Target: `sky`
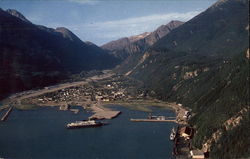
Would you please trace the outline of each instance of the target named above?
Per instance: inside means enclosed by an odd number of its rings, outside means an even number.
[[[152,32],[160,26],[166,24],[172,20],[178,20],[186,22],[195,16],[204,11],[217,0],[0,0],[0,8],[5,9],[15,9],[22,13],[28,20],[35,24],[42,25],[53,28],[60,27],[66,27],[78,36],[83,41],[90,41],[98,45],[102,45],[110,41],[129,36],[136,35],[146,32]]]

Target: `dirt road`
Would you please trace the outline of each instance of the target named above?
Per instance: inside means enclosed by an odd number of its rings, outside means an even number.
[[[83,85],[87,84],[92,81],[96,82],[96,81],[111,77],[111,76],[115,74],[111,72],[108,73],[104,73],[106,74],[90,77],[88,78],[83,81],[81,81],[69,83],[60,84],[48,87],[46,87],[43,89],[32,91],[22,92],[13,96],[9,97],[10,98],[6,99],[12,102],[16,102],[19,103],[24,99],[31,98],[42,95],[44,94],[53,92],[64,89],[76,86]]]

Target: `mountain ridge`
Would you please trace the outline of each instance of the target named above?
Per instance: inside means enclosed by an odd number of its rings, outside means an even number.
[[[238,33],[242,33],[239,35],[244,34],[245,28],[248,24],[248,16],[240,16],[239,14],[245,15],[245,3],[248,3],[244,0],[227,0],[225,1],[220,1],[216,3],[203,12],[192,19],[179,28],[178,33],[173,33],[168,36],[166,36],[160,40],[155,44],[154,44],[156,48],[165,49],[173,49],[177,51],[187,51],[191,53],[204,52],[202,53],[211,54],[213,46],[209,46],[206,44],[216,45],[213,43],[221,43],[221,49],[232,47],[232,44],[241,46],[242,42],[247,46],[246,42],[247,38],[244,39],[238,36]],[[195,37],[197,33],[201,34],[202,32],[204,40],[199,40]],[[217,40],[217,36],[221,36],[220,42],[216,41],[214,42],[212,41]],[[179,38],[175,38],[175,42],[170,40],[174,38],[173,36],[177,36]],[[234,33],[228,34],[231,30],[238,32]],[[202,42],[207,42],[203,44],[198,44],[201,45],[197,47],[197,43],[201,43]],[[239,27],[234,30],[230,27]],[[195,41],[195,43],[188,43],[191,41]],[[179,29],[185,27],[182,31]],[[221,32],[216,32],[217,30],[221,30]],[[229,52],[234,50],[228,49]],[[214,21],[214,23],[210,23],[210,21]],[[236,14],[232,11],[235,10]],[[178,45],[181,43],[182,46]],[[246,47],[245,48],[240,51],[243,51]],[[154,49],[154,46],[151,48]],[[243,24],[236,24],[241,23]],[[206,28],[206,30],[203,29]]]
[[[14,16],[6,11],[0,10],[0,16],[1,20],[0,25],[1,28],[0,33],[1,34],[0,41],[0,72],[1,76],[0,79],[1,87],[0,91],[1,95],[12,93],[18,91],[40,87],[56,83],[66,78],[72,74],[79,73],[82,71],[106,69],[114,67],[118,62],[118,60],[112,56],[108,54],[108,52],[96,46],[94,47],[84,43],[79,38],[66,28],[60,28],[54,29],[39,25],[36,25],[23,20],[16,16]]]
[[[58,27],[54,30],[57,32],[61,33],[64,38],[67,38],[72,41],[77,41],[82,43],[83,44],[85,43],[81,41],[80,38],[79,38],[72,32],[68,29],[64,27]]]
[[[151,32],[147,32],[137,35],[129,37],[122,38],[108,43],[101,46],[103,49],[111,51],[113,55],[123,60],[130,56],[131,55],[145,51],[148,47],[154,44],[154,43],[165,35],[167,34],[177,27],[178,27],[184,23],[176,20],[174,21],[175,20],[171,21],[168,24],[158,27],[155,31]]]
[[[16,10],[14,9],[7,9],[6,12],[22,20],[26,22],[31,23],[27,18],[26,20],[26,17],[22,14]]]
[[[217,2],[206,10],[182,25],[173,30],[137,56],[130,56],[115,70],[138,80],[142,81],[144,85],[143,89],[152,96],[161,100],[180,103],[190,108],[195,115],[188,122],[196,128],[196,133],[192,142],[193,146],[202,149],[207,142],[209,148],[211,158],[232,158],[249,157],[250,153],[249,146],[249,138],[246,130],[240,134],[236,134],[244,128],[250,130],[245,126],[250,124],[249,115],[249,53],[249,26],[248,21],[249,5],[247,0],[227,0]],[[248,110],[239,116],[242,120],[232,129],[226,129],[225,124],[236,116],[242,110]],[[214,139],[216,134],[220,134],[220,138]]]

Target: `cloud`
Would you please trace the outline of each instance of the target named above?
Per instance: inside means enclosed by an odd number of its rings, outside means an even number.
[[[90,23],[84,23],[69,25],[62,25],[68,28],[78,35],[83,40],[87,40],[92,41],[98,44],[102,44],[112,40],[114,40],[118,39],[122,37],[126,37],[140,34],[144,32],[149,32],[153,31],[159,27],[161,25],[166,24],[172,20],[188,21],[189,20],[200,13],[202,11],[190,11],[192,12],[180,13],[176,12],[176,13],[159,14],[155,14],[144,16],[127,18],[125,19],[106,21],[102,21]],[[53,28],[59,26],[59,24],[52,24]]]
[[[67,1],[81,4],[94,4],[98,3],[98,0],[69,0]]]
[[[78,26],[79,27],[75,26],[75,30],[81,29],[84,30],[89,30],[90,32],[97,33],[98,38],[116,39],[121,37],[134,35],[155,30],[155,29],[161,25],[166,24],[172,20],[188,21],[189,20],[200,13],[200,11],[191,11],[193,12],[181,13],[177,13],[159,14],[149,15],[140,17],[136,17],[118,20],[110,21],[98,22],[90,24],[85,24]]]
[[[38,15],[28,15],[26,16],[28,20],[29,19],[32,23],[37,24],[41,21],[42,21],[42,17]]]
[[[94,24],[90,24],[89,26],[96,27],[102,26],[107,27],[116,27],[125,26],[123,25],[130,27],[145,26],[145,24],[148,25],[151,23],[157,24],[166,22],[172,20],[179,20],[186,21],[190,19],[201,12],[197,11],[191,11],[193,12],[182,13],[178,13],[160,14],[150,15],[146,16],[130,18],[126,19],[112,21],[100,22]]]

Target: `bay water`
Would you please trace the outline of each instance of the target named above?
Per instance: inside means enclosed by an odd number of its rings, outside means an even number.
[[[95,159],[173,159],[172,150],[173,144],[169,139],[170,132],[173,126],[177,124],[166,122],[131,122],[129,118],[147,118],[148,113],[142,111],[134,110],[119,106],[112,106],[112,109],[123,111],[117,118],[110,120],[106,120],[109,124],[101,127],[76,129],[70,130],[65,128],[66,124],[74,121],[87,119],[92,113],[88,112],[79,107],[80,111],[77,115],[69,111],[59,111],[57,107],[46,107],[33,110],[27,110],[23,111],[15,109],[12,112],[6,122],[0,122],[0,158],[21,159]],[[175,116],[174,111],[152,107],[152,115]]]

